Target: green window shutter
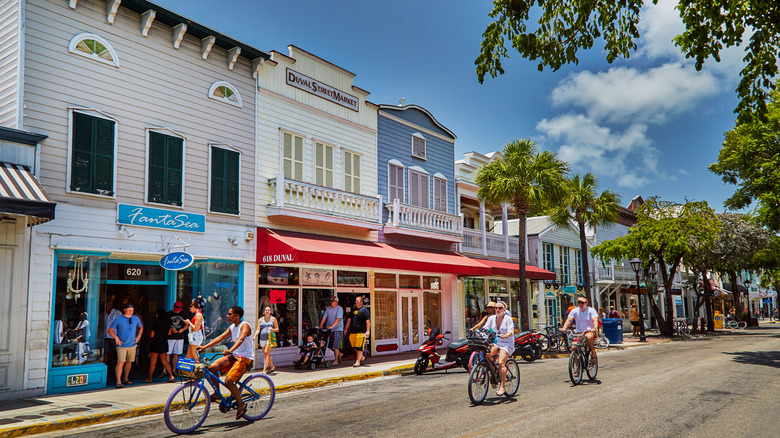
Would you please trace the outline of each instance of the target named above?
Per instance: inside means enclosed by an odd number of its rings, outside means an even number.
[[[239,214],[239,153],[232,151],[226,151],[225,170],[226,176],[225,199],[226,213]]]
[[[163,203],[165,194],[165,139],[163,135],[154,132],[150,132],[149,137],[149,166],[148,189],[148,202]]]
[[[73,111],[71,178],[70,187],[72,191],[110,195],[114,194],[114,183],[113,179],[114,163],[115,121],[103,119]]]
[[[212,147],[211,182],[211,211],[233,214],[239,214],[239,153],[217,147]]]
[[[167,203],[173,205],[182,206],[182,186],[183,164],[183,139],[174,137],[167,136],[168,147],[167,168]]]
[[[148,190],[148,201],[179,206],[182,205],[182,191],[183,139],[154,132],[150,132],[149,139],[149,167]]]

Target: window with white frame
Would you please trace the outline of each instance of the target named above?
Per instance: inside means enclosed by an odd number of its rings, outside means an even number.
[[[566,284],[570,284],[570,278],[569,255],[569,247],[560,247],[559,255],[560,273],[559,279],[562,283]]]
[[[392,202],[397,198],[402,204],[405,200],[404,185],[404,167],[398,163],[390,162],[388,166],[388,202]]]
[[[582,252],[581,250],[575,250],[576,277],[576,283],[579,285],[584,285],[583,265]]]
[[[412,205],[425,208],[429,208],[429,190],[430,184],[429,175],[420,169],[420,170],[410,168],[409,173],[409,203]]]
[[[543,268],[548,271],[555,272],[554,255],[554,249],[552,244],[548,243],[543,243]]]
[[[434,175],[434,210],[445,212],[447,211],[447,182],[446,178],[441,177],[437,175]]]
[[[353,193],[360,193],[360,155],[349,151],[344,151],[344,162],[343,166],[344,170],[344,190]]]
[[[333,163],[334,159],[333,155],[334,151],[333,146],[328,145],[320,142],[315,141],[315,184],[333,189]]]
[[[210,211],[231,214],[239,214],[239,195],[240,153],[227,146],[212,145],[210,149],[210,157],[211,161],[210,170]]]
[[[303,181],[304,158],[303,143],[304,145],[303,137],[287,132],[283,132],[282,137],[282,165],[285,179],[290,179],[299,181]]]
[[[119,67],[119,60],[116,52],[110,44],[104,39],[98,35],[87,33],[83,33],[75,36],[70,42],[69,47],[69,52],[95,60],[100,62]]]
[[[242,107],[242,101],[238,90],[231,83],[224,81],[216,81],[211,86],[208,93],[209,98],[224,102],[235,106]]]
[[[74,110],[71,114],[71,138],[69,191],[75,192],[114,196],[115,155],[116,133],[116,121],[79,111]]]
[[[422,159],[426,159],[426,139],[422,135],[418,133],[414,133],[412,136],[412,156],[418,158]]]
[[[148,134],[148,173],[147,198],[148,202],[179,206],[183,206],[184,138],[150,130]]]

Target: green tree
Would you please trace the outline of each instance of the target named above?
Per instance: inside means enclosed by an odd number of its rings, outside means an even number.
[[[523,330],[529,330],[530,324],[526,278],[525,240],[526,236],[526,218],[533,205],[547,205],[559,203],[566,195],[565,175],[569,172],[569,165],[562,161],[552,152],[547,150],[539,151],[533,141],[529,139],[511,141],[503,149],[501,154],[480,169],[477,175],[478,196],[481,201],[495,205],[506,204],[512,205],[519,220],[519,293],[521,326]]]
[[[628,58],[637,48],[636,40],[640,37],[638,25],[644,0],[626,0],[617,2],[610,0],[493,0],[493,9],[489,15],[493,20],[484,31],[480,54],[475,62],[478,79],[481,84],[488,73],[492,78],[504,73],[501,62],[502,58],[508,57],[508,44],[528,60],[537,61],[540,72],[546,67],[558,70],[563,64],[578,63],[578,49],[592,49],[598,39],[603,40],[603,48],[609,63],[620,57]],[[774,89],[772,79],[778,72],[777,54],[780,50],[780,2],[763,0],[680,0],[677,8],[686,30],[673,39],[686,57],[695,59],[695,67],[700,70],[707,59],[711,57],[720,62],[720,51],[725,47],[744,45],[743,36],[752,31],[746,44],[746,54],[737,91],[740,101],[736,110],[747,117],[754,112],[763,115],[768,90]]]
[[[771,100],[768,105],[765,120],[753,119],[739,123],[735,128],[725,134],[725,140],[716,163],[709,166],[709,170],[721,176],[723,181],[737,186],[735,193],[725,201],[724,205],[730,209],[742,209],[750,206],[755,201],[757,206],[756,215],[760,221],[774,231],[780,231],[780,155],[780,91],[776,90],[771,93]]]
[[[571,220],[577,224],[580,240],[580,245],[582,257],[583,277],[586,294],[591,303],[596,303],[591,289],[586,232],[586,226],[594,228],[611,226],[617,218],[620,196],[612,190],[608,189],[597,195],[598,182],[596,176],[588,172],[583,176],[576,174],[567,179],[567,186],[568,196],[561,205],[552,209],[550,215],[554,223],[560,227],[568,227]]]
[[[629,229],[628,235],[599,244],[590,250],[603,261],[628,259],[636,257],[642,259],[646,281],[650,276],[650,272],[655,267],[660,275],[665,293],[664,310],[663,314],[658,308],[654,299],[650,299],[662,336],[673,336],[673,298],[671,291],[675,276],[683,259],[691,254],[690,240],[694,237],[703,242],[711,242],[718,231],[718,222],[714,213],[705,201],[689,201],[684,204],[663,201],[653,196],[637,210],[637,223]]]

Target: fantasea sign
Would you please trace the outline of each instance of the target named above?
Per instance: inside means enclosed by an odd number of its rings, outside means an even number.
[[[169,270],[181,270],[191,266],[194,261],[194,257],[188,253],[182,252],[173,252],[175,253],[170,253],[161,258],[160,264],[164,269]]]
[[[359,99],[355,96],[343,92],[337,89],[288,68],[286,71],[286,82],[287,84],[348,108],[354,111],[359,111]]]
[[[124,204],[118,204],[117,223],[119,224],[157,228],[172,230],[202,233],[205,231],[205,215],[147,207],[136,206]]]

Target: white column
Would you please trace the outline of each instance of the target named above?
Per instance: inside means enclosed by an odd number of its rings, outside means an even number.
[[[508,226],[507,213],[508,209],[506,204],[502,204],[502,227],[504,239],[505,254],[505,258],[509,260],[509,249],[508,230]]]
[[[479,216],[480,224],[479,228],[482,232],[482,251],[483,255],[487,255],[487,239],[486,235],[487,231],[485,227],[485,207],[484,203],[480,203]]]
[[[284,207],[285,201],[285,183],[284,174],[285,173],[281,172],[277,174],[276,181],[276,207]]]

